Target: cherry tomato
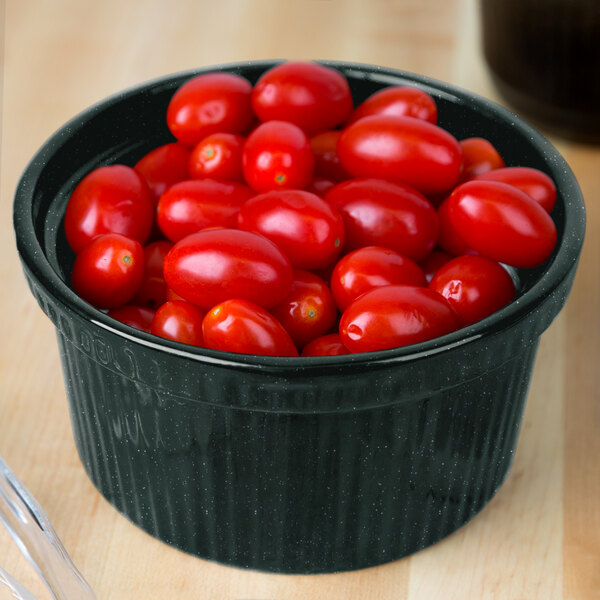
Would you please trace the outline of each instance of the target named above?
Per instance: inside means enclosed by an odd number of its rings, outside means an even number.
[[[322,198],[325,198],[328,192],[336,185],[336,181],[318,177],[314,177],[304,189],[309,192],[314,194]]]
[[[155,335],[168,339],[196,346],[204,346],[202,331],[202,324],[205,314],[198,307],[188,302],[179,300],[167,301],[158,308],[152,321],[150,332]]]
[[[194,77],[183,84],[174,94],[167,109],[167,124],[170,130],[179,141],[189,146],[193,146],[208,135],[219,132],[241,134],[247,129],[253,119],[251,100],[252,85],[244,78],[230,73],[208,73]]]
[[[164,259],[173,244],[167,241],[159,240],[146,245],[144,248],[144,272],[142,282],[137,291],[133,299],[134,303],[144,306],[158,307],[166,301],[166,293],[167,287],[164,280],[163,269],[163,265]]]
[[[377,246],[370,246],[355,250],[342,258],[335,267],[331,278],[331,291],[337,305],[341,311],[345,310],[349,304],[362,294],[373,288],[387,285],[402,284],[417,286],[426,286],[426,281],[422,269],[414,262],[405,256],[391,249]]]
[[[342,123],[349,115],[353,106],[352,98],[348,82],[342,74],[334,69],[312,62],[286,62],[272,68],[262,75],[256,84],[252,93],[252,105],[255,113],[261,121],[279,120],[292,122],[307,132],[312,133],[332,128]]]
[[[379,115],[402,116],[417,118],[436,125],[437,119],[437,106],[433,97],[421,89],[411,86],[391,86],[374,93],[358,106],[354,110],[346,124],[349,125],[366,116]]]
[[[166,301],[179,300],[184,300],[184,299],[170,288],[167,285],[166,294]]]
[[[262,236],[250,232],[228,229],[215,229],[192,234],[176,243],[166,257],[164,263],[164,274],[167,285],[183,298],[205,309],[231,298],[245,299],[269,309],[281,302],[290,291],[293,279],[292,267],[288,259],[275,244]]]
[[[238,217],[238,228],[261,234],[275,243],[287,256],[294,266],[305,269],[316,269],[326,266],[335,260],[341,249],[344,241],[344,226],[342,218],[338,212],[332,205],[315,195],[302,190],[279,190],[257,195],[249,200],[241,207]]]
[[[507,271],[496,262],[480,256],[467,255],[455,258],[441,267],[430,282],[429,288],[439,293],[448,300],[463,325],[472,324],[490,315],[512,301],[515,296],[515,289],[513,281]]]
[[[97,308],[106,309],[114,308],[128,303],[133,297],[141,283],[143,278],[144,260],[143,248],[136,240],[114,233],[99,235],[85,246],[76,257],[72,272],[72,284],[76,293],[85,300]]]
[[[423,260],[419,264],[425,276],[428,285],[439,268],[454,258],[454,256],[441,250],[435,250]]]
[[[381,115],[375,115],[362,118],[344,129],[338,142],[337,151],[342,166],[354,177],[372,177],[386,179],[407,184],[426,194],[433,194],[448,191],[456,185],[460,176],[462,165],[462,151],[459,143],[452,135],[443,129],[426,121],[409,117]]]
[[[237,216],[240,208],[254,193],[251,189],[241,183],[214,180],[209,179],[183,181],[172,186],[160,198],[157,209],[157,222],[160,229],[165,236],[172,241],[176,242],[190,234],[213,226],[235,227],[237,223]]]
[[[455,331],[460,325],[457,317],[447,300],[435,291],[422,287],[403,285],[391,285],[372,289],[359,297],[344,311],[340,323],[340,336],[343,343],[351,352],[367,352],[404,346],[428,340]]]
[[[555,246],[557,235],[554,223],[546,211],[532,198],[514,186],[502,182],[473,180],[460,185],[453,191],[448,200],[448,216],[452,226],[467,245],[483,256],[512,266],[526,268],[538,266],[548,259]]]
[[[155,313],[153,309],[147,307],[129,304],[127,304],[110,310],[107,315],[125,324],[140,330],[150,333],[151,323]]]
[[[72,193],[67,206],[65,216],[65,233],[69,244],[76,253],[80,252],[95,236],[108,233],[118,233],[137,240],[142,244],[146,242],[152,228],[154,217],[154,207],[146,181],[133,169],[123,164],[96,168],[84,177]]]
[[[245,138],[239,135],[224,133],[215,133],[203,139],[194,147],[189,159],[189,173],[192,178],[211,178],[230,181],[244,182],[242,166],[242,152]]]
[[[312,273],[297,269],[294,273],[294,278],[290,292],[283,301],[274,307],[270,311],[289,333],[297,348],[302,348],[310,341],[330,331],[336,319],[337,313],[336,306],[327,284],[320,278]]]
[[[438,218],[435,210],[426,198],[415,189],[406,185],[378,179],[357,179],[340,183],[327,194],[326,200],[333,203],[343,217],[346,235],[345,251],[349,251],[364,246],[383,246],[394,250],[417,262],[425,258],[434,247],[438,233]]]
[[[337,181],[342,181],[351,177],[341,165],[337,153],[337,143],[341,134],[340,130],[328,130],[313,136],[310,140],[311,147],[315,158],[315,166],[314,173],[316,177],[320,177]]]
[[[448,208],[449,204],[447,198],[440,206],[437,211],[439,224],[438,245],[446,252],[453,256],[458,256],[472,252],[471,248],[465,242],[455,229],[449,217]]]
[[[477,180],[498,181],[513,185],[533,198],[546,212],[550,213],[554,206],[556,199],[556,188],[554,183],[550,177],[541,171],[533,168],[523,167],[508,167],[497,169],[476,177]]]
[[[305,357],[314,356],[324,356],[345,355],[350,354],[350,351],[344,346],[338,333],[332,333],[316,338],[306,345],[302,351],[301,356]]]
[[[314,157],[308,138],[302,130],[294,124],[282,121],[270,121],[260,125],[247,137],[242,156],[242,163],[245,180],[254,190],[261,192],[277,189],[282,189],[304,188],[312,179],[314,168]]]
[[[479,137],[465,138],[459,142],[463,153],[463,170],[461,176],[461,181],[466,181],[495,169],[503,168],[505,165],[504,161],[496,149],[488,140]]]
[[[282,325],[268,312],[259,306],[249,301],[241,299],[231,299],[223,302],[214,307],[207,313],[203,322],[203,334],[206,347],[217,350],[246,354],[280,356],[299,356],[296,348],[291,338]]]
[[[135,171],[142,175],[149,187],[153,199],[157,202],[159,197],[173,184],[188,178],[188,165],[190,154],[190,149],[184,145],[179,143],[170,143],[154,149],[140,159],[134,167]]]

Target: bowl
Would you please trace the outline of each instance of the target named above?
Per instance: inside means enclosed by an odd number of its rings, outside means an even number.
[[[227,71],[246,76],[252,83],[276,62],[245,62],[187,71],[146,83],[95,104],[59,129],[40,149],[22,175],[14,201],[14,224],[18,249],[29,288],[56,328],[75,442],[84,468],[101,494],[121,513],[151,535],[189,553],[221,563],[269,572],[312,573],[352,570],[389,562],[431,545],[465,524],[484,507],[504,482],[512,462],[540,336],[559,312],[570,292],[584,236],[585,214],[580,190],[570,168],[549,141],[509,111],[470,92],[419,75],[367,65],[327,62],[347,76],[356,104],[385,85],[407,84],[421,87],[437,100],[440,125],[458,137],[483,136],[491,141],[508,164],[539,168],[554,178],[559,194],[552,214],[559,234],[554,254],[540,268],[512,271],[519,288],[516,300],[484,320],[443,337],[397,349],[346,356],[294,358],[241,355],[192,347],[151,336],[114,320],[80,299],[67,285],[74,257],[64,237],[63,218],[68,197],[80,179],[94,167],[114,163],[133,164],[150,149],[173,140],[163,118],[171,95],[188,78],[207,71]]]

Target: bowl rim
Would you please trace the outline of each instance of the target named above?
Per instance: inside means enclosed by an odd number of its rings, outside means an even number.
[[[286,357],[240,354],[191,346],[152,335],[135,329],[109,317],[80,298],[53,269],[36,234],[32,206],[36,183],[46,164],[57,149],[65,143],[65,138],[80,130],[92,116],[141,92],[177,87],[179,82],[200,74],[217,71],[234,72],[248,67],[265,70],[284,61],[278,59],[224,63],[177,72],[143,82],[111,95],[85,109],[63,125],[45,141],[23,171],[16,190],[13,208],[13,220],[18,250],[23,265],[57,302],[66,306],[81,318],[124,339],[168,354],[181,356],[193,361],[248,369],[298,373],[326,367],[340,369],[406,363],[449,351],[505,330],[531,313],[554,291],[576,266],[585,235],[585,206],[577,180],[566,161],[550,141],[531,125],[506,108],[478,94],[452,84],[408,71],[355,62],[335,61],[314,61],[334,68],[355,78],[370,79],[377,83],[415,85],[434,95],[450,97],[453,102],[475,106],[479,111],[507,122],[531,142],[546,159],[550,173],[564,202],[564,232],[543,272],[534,284],[514,301],[482,320],[446,335],[408,346],[377,351],[336,356],[302,357]]]

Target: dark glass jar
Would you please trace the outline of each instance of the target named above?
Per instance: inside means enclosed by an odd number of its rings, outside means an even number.
[[[600,143],[600,0],[481,0],[481,17],[484,54],[496,85],[502,95],[514,109],[528,119],[551,132],[582,141]]]

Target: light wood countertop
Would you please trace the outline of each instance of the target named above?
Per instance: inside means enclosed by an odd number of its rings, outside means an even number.
[[[28,161],[48,136],[75,114],[111,93],[171,72],[237,60],[268,58],[334,59],[386,65],[448,81],[502,102],[491,84],[479,46],[476,0],[304,0],[139,1],[37,0],[0,0],[0,28],[4,29],[2,68],[1,196],[0,245],[2,340],[0,344],[0,452],[43,506],[72,557],[96,591],[99,600],[147,600],[167,598],[209,600],[550,600],[594,600],[600,597],[600,146],[580,145],[550,136],[577,176],[586,199],[588,215],[587,236],[575,284],[565,309],[542,337],[515,462],[507,482],[479,516],[447,539],[409,558],[375,568],[343,574],[312,576],[269,575],[221,566],[188,556],[148,536],[116,512],[92,486],[78,459],[72,437],[54,329],[27,289],[15,248],[11,211],[15,184]],[[4,530],[0,527],[0,564],[41,598],[50,597]]]

